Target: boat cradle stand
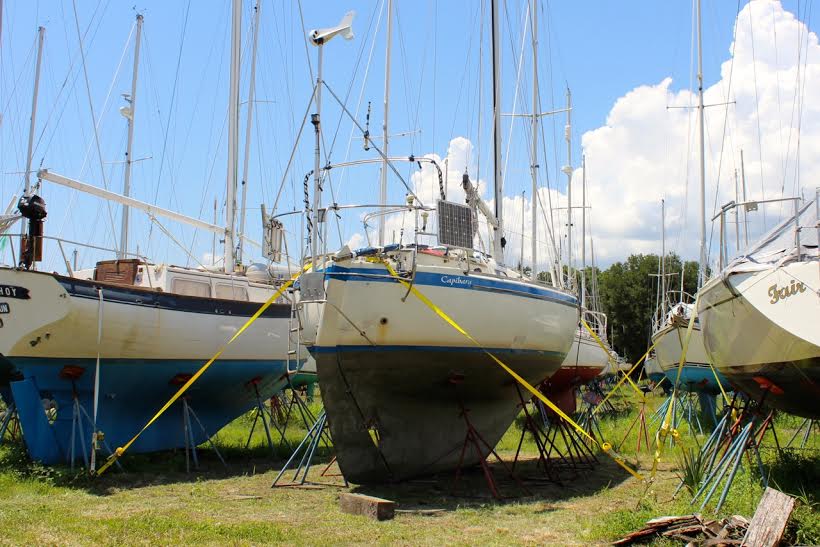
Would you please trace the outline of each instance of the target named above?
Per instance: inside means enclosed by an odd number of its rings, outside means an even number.
[[[0,444],[7,439],[12,442],[15,442],[21,438],[21,431],[19,419],[14,401],[12,401],[7,404],[6,408],[0,416]]]
[[[85,368],[66,364],[60,372],[60,378],[71,382],[72,390],[72,419],[68,453],[70,468],[73,472],[75,466],[77,447],[78,442],[84,465],[93,473],[90,456],[95,453],[102,446],[110,457],[113,453],[105,438],[103,432],[96,429],[96,422],[91,417],[85,407],[80,401],[80,396],[76,384],[77,380],[85,373]],[[85,440],[89,431],[91,435],[88,448]],[[123,471],[122,466],[117,462],[118,468]]]
[[[498,491],[498,484],[486,459],[492,454],[502,466],[508,475],[528,496],[532,494],[515,473],[513,467],[508,466],[506,462],[500,457],[496,451],[475,428],[469,417],[469,408],[465,407],[458,391],[458,386],[464,379],[463,375],[456,373],[452,373],[447,382],[454,388],[455,396],[459,409],[459,415],[465,422],[466,432],[461,449],[459,461],[456,468],[451,490],[452,495],[461,477],[466,453],[469,448],[473,450],[481,468],[488,488],[495,499],[505,499]]]
[[[725,484],[714,511],[719,512],[726,499],[735,477],[741,466],[744,455],[757,466],[764,488],[769,485],[759,450],[760,446],[767,431],[771,431],[776,444],[779,444],[774,428],[774,410],[765,414],[761,412],[762,406],[750,400],[743,401],[736,407],[737,395],[732,402],[724,407],[723,416],[701,450],[701,455],[708,458],[706,473],[690,502],[693,506],[703,496],[698,512],[703,512],[707,504],[716,492],[721,483]],[[683,488],[682,481],[675,490],[675,496]]]
[[[186,472],[189,473],[191,468],[191,458],[194,464],[194,469],[199,469],[199,459],[197,453],[193,427],[193,421],[195,421],[203,435],[225,468],[228,468],[227,464],[211,437],[197,416],[190,404],[190,396],[181,397],[183,413],[183,428],[185,439]]]
[[[319,415],[309,427],[306,435],[293,452],[272,483],[271,488],[278,487],[301,487],[308,483],[308,475],[313,464],[313,459],[316,455],[320,442],[324,442],[326,449],[330,449],[332,445],[330,441],[330,432],[326,413],[323,409]],[[342,474],[328,474],[329,470],[336,460],[334,455],[320,473],[320,477],[342,477],[343,484],[309,482],[309,484],[316,486],[327,486],[348,487],[349,483]],[[279,482],[300,454],[301,457],[290,482]],[[294,391],[294,397],[298,395]]]

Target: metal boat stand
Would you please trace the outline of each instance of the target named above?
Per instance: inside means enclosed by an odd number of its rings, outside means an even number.
[[[192,417],[223,465],[227,469],[227,464],[212,439],[210,434],[206,430],[194,411],[189,402],[189,397],[181,396],[183,412],[183,426],[185,441],[186,472],[190,473],[190,467],[191,457],[193,460],[195,469],[199,469],[199,461],[196,448],[197,444],[195,442]]]
[[[801,432],[803,433],[799,448],[804,449],[807,444],[812,432],[816,429],[819,434],[820,432],[820,422],[810,418],[806,418],[795,431],[793,435],[785,446],[785,448],[790,448]],[[1,434],[0,438],[2,438]]]
[[[277,454],[275,448],[271,434],[270,428],[274,426],[281,435],[281,440],[285,442],[290,447],[284,434],[284,427],[280,428],[277,422],[274,418],[273,409],[274,404],[272,399],[270,408],[266,405],[259,392],[258,388],[258,384],[261,379],[257,377],[250,381],[247,385],[252,385],[256,398],[256,405],[254,411],[254,417],[245,446],[245,451],[249,448],[257,423],[261,422],[264,428],[265,433],[268,445],[273,455]]]
[[[697,427],[697,432],[703,433],[698,417],[697,404],[690,394],[683,392],[672,392],[658,408],[650,421],[650,425],[658,424],[659,431],[663,426],[667,413],[671,411],[670,429],[677,430],[684,419],[688,423],[690,432],[696,432],[695,427]],[[674,436],[669,436],[670,447],[674,440]]]
[[[571,469],[577,473],[580,468],[591,468],[599,463],[596,456],[583,437],[570,425],[539,401],[537,401],[537,406],[547,433],[547,441],[561,456],[557,462]],[[564,448],[564,452],[559,451],[558,443],[559,435]]]
[[[553,446],[547,447],[547,437],[546,433],[533,416],[529,409],[529,405],[524,399],[519,386],[516,386],[519,399],[519,406],[524,414],[525,420],[518,443],[515,456],[511,466],[513,473],[518,462],[525,435],[529,432],[532,436],[538,450],[538,455],[537,468],[541,469],[549,481],[561,484],[560,476],[553,465],[550,455],[553,449],[555,449],[559,457],[563,459],[563,455]]]
[[[90,469],[90,464],[89,459],[91,450],[98,450],[100,443],[109,456],[113,455],[113,451],[105,440],[102,432],[95,432],[95,424],[86,409],[80,402],[75,383],[72,379],[72,423],[69,450],[69,456],[70,468],[73,472],[76,458],[76,447],[78,440],[85,467]],[[87,448],[85,438],[87,429],[92,431],[94,436],[93,446]],[[117,460],[116,464],[120,471],[124,471],[121,465]],[[84,428],[84,423],[88,428]]]
[[[469,419],[469,411],[459,400],[460,412],[460,416],[464,419],[467,430],[465,437],[451,490],[451,495],[454,490],[461,477],[465,454],[468,448],[471,447],[479,461],[480,466],[483,472],[487,485],[495,499],[503,499],[498,490],[498,485],[487,461],[487,457],[491,454],[498,460],[505,469],[510,478],[516,482],[527,495],[532,495],[529,491],[513,471],[473,426]],[[486,449],[486,453],[482,450],[482,446]]]
[[[601,409],[604,414],[609,413],[616,413],[617,410],[611,401],[606,399],[606,395],[601,386],[602,381],[611,386],[612,382],[607,380],[602,380],[594,379],[586,385],[586,392],[582,392],[582,404],[587,408],[593,408],[601,404],[600,401],[604,401]]]
[[[639,413],[631,423],[622,439],[616,448],[620,450],[624,443],[636,424],[639,424],[637,435],[637,439],[636,452],[640,452],[642,439],[648,451],[650,447],[648,435],[648,430],[646,420],[646,401],[642,401],[640,407]]]
[[[12,442],[14,442],[22,438],[20,424],[15,403],[12,400],[7,406],[0,420],[0,444],[7,439]]]
[[[287,386],[283,389],[281,393],[272,397],[270,402],[271,406],[270,414],[271,414],[272,425],[276,428],[280,435],[280,442],[284,442],[291,449],[291,444],[287,440],[285,435],[288,427],[295,414],[294,407],[297,411],[306,430],[310,429],[312,425],[316,423],[317,419],[291,382],[290,374],[286,376]],[[326,448],[330,448],[330,439],[328,431],[324,431],[322,435],[324,444]]]
[[[773,427],[774,411],[769,411],[765,418],[758,412],[760,407],[747,400],[735,418],[733,418],[733,405],[727,405],[719,423],[701,450],[701,456],[706,455],[709,459],[704,479],[690,501],[691,506],[703,495],[702,501],[698,511],[702,512],[721,484],[725,483],[714,512],[718,512],[724,503],[736,475],[741,467],[742,460],[745,454],[750,462],[757,465],[764,487],[768,484],[759,449],[761,443],[766,432]],[[674,493],[677,494],[683,486],[682,482]]]
[[[326,443],[329,438],[329,427],[326,413],[323,409],[319,416],[309,428],[306,435],[291,455],[272,483],[271,487],[299,487],[308,483],[308,475],[313,464],[313,460],[320,442],[324,439]],[[309,482],[314,485],[348,487],[348,482],[342,474],[329,474],[328,471],[336,460],[335,455],[321,472],[319,476],[326,477],[336,476],[342,478],[344,484],[333,484]],[[287,483],[279,483],[280,480],[290,468],[297,457],[301,457],[295,469],[294,475],[291,481]]]
[[[594,438],[601,440],[604,438],[600,428],[600,420],[597,413],[595,411],[595,406],[591,405],[586,405],[582,411],[577,415],[576,420],[577,423]],[[582,439],[588,446],[590,442],[587,438]]]

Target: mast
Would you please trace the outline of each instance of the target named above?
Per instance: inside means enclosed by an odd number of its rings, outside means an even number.
[[[387,0],[387,16],[386,47],[385,69],[384,92],[384,109],[382,129],[383,131],[383,155],[380,179],[380,205],[385,206],[387,202],[388,138],[388,124],[391,63],[392,31],[392,0]],[[379,216],[378,231],[378,245],[382,247],[385,243],[385,220],[384,209]]]
[[[27,154],[27,160],[25,172],[25,190],[24,194],[28,196],[30,192],[30,177],[33,149],[33,143],[36,121],[36,116],[39,88],[42,55],[45,27],[41,26],[38,29],[38,43],[34,82],[29,132]]]
[[[740,211],[738,207],[735,207],[735,224],[736,254],[740,254]],[[736,168],[734,171],[735,193],[735,203],[740,203],[738,180],[738,173]]]
[[[566,95],[567,102],[566,111],[567,119],[565,129],[565,139],[567,147],[567,163],[562,170],[567,176],[567,201],[568,199],[567,214],[568,218],[567,225],[567,257],[568,275],[572,275],[572,192],[572,168],[571,131],[571,91],[567,86]],[[570,288],[575,284],[574,278],[570,277],[571,283]]]
[[[538,45],[537,30],[537,0],[533,0],[532,12],[532,65],[533,81],[531,131],[531,162],[532,191],[531,204],[531,247],[532,267],[531,278],[537,281],[537,205],[538,201],[537,174],[538,164],[537,151],[538,137],[538,100],[539,96],[537,54]]]
[[[255,11],[253,26],[253,37],[251,61],[246,127],[244,149],[243,172],[241,183],[241,199],[239,233],[238,240],[237,263],[241,264],[243,259],[246,213],[247,185],[250,151],[251,132],[253,116],[253,110],[255,99],[255,75],[258,40],[259,26],[261,11],[261,0],[257,0]]]
[[[662,321],[666,310],[666,283],[665,260],[666,256],[665,251],[665,200],[662,198],[661,203],[662,237],[662,251],[660,269],[660,287],[661,295],[660,299],[661,303],[661,319]]]
[[[235,212],[236,205],[238,138],[239,90],[241,25],[241,0],[233,0],[232,11],[231,60],[228,113],[228,152],[226,186],[225,238],[224,245],[224,261],[223,265],[225,273],[232,273],[235,267],[234,246]]]
[[[586,205],[585,201],[586,179],[585,155],[582,155],[582,229],[582,240],[581,255],[582,259],[581,278],[581,306],[584,310],[586,306],[586,281],[585,277],[586,273],[586,255],[585,251],[586,243]]]
[[[134,128],[138,72],[143,14],[136,14],[136,25],[133,68],[132,74],[131,91],[129,96],[125,98],[128,105],[122,112],[126,117],[128,126],[125,171],[124,176],[123,195],[127,197],[130,195],[130,190],[132,167],[132,151]],[[128,254],[129,209],[127,205],[123,205],[122,210],[120,246],[118,253],[120,259],[127,258]]]
[[[491,12],[492,16],[492,57],[493,79],[493,124],[494,160],[493,164],[494,176],[494,197],[495,217],[497,224],[493,236],[493,252],[495,260],[502,265],[504,261],[503,253],[505,240],[503,233],[503,187],[501,155],[501,98],[500,65],[500,54],[499,9],[498,5],[500,0],[492,0]]]
[[[313,270],[316,271],[318,254],[319,216],[319,208],[321,204],[320,166],[321,156],[321,101],[322,81],[323,59],[323,43],[318,43],[318,54],[317,71],[315,95],[316,113],[312,115],[311,123],[314,125],[315,139],[313,180],[314,184],[311,230],[310,236],[311,240],[311,262]]]
[[[698,289],[702,286],[705,280],[706,270],[706,220],[705,197],[705,154],[703,82],[702,49],[702,34],[701,1],[697,1],[697,13],[698,71],[697,75],[698,83],[698,102],[699,124],[699,139],[700,161],[699,167],[700,175],[700,209],[701,219],[700,256],[698,272]]]
[[[525,219],[525,191],[522,191],[522,203],[521,234],[520,257],[520,262],[519,266],[520,270],[520,273],[523,279],[524,267],[523,259],[524,247]]]
[[[216,263],[216,233],[213,233],[212,238],[212,247],[211,260],[213,265],[217,264]],[[216,225],[218,221],[217,214],[217,207],[218,207],[216,198],[214,198],[213,211],[213,224]]]
[[[323,55],[324,45],[335,36],[340,35],[347,40],[353,39],[352,22],[355,12],[351,11],[346,13],[338,26],[313,30],[308,33],[309,40],[318,50],[318,54],[316,84],[314,92],[314,98],[316,106],[316,112],[311,115],[311,123],[314,127],[315,137],[314,164],[313,174],[314,188],[312,212],[309,224],[309,230],[311,234],[311,264],[315,272],[317,266],[318,252],[319,221],[320,217],[319,210],[321,203],[320,166],[321,154],[321,93],[323,82],[322,78],[323,68]]]

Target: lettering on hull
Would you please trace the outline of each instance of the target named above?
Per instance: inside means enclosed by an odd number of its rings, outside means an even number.
[[[18,299],[30,299],[29,289],[23,287],[11,285],[0,285],[0,297],[4,297]]]
[[[775,284],[769,287],[768,294],[771,297],[770,304],[775,304],[792,296],[806,291],[806,287],[804,283],[792,280],[789,286],[779,287]]]

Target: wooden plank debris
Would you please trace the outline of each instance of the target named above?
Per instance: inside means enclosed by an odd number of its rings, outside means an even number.
[[[339,504],[342,511],[347,513],[361,515],[377,520],[386,520],[393,519],[395,515],[395,502],[389,500],[361,494],[347,493],[342,493],[339,498]]]
[[[785,531],[788,520],[794,507],[795,499],[777,490],[767,487],[757,508],[742,544],[764,547],[773,547],[778,545]]]
[[[746,519],[740,516],[734,516],[720,521],[703,519],[700,515],[695,514],[680,516],[664,516],[649,520],[643,528],[629,534],[623,538],[613,543],[613,545],[630,545],[634,543],[642,543],[659,536],[679,540],[698,545],[740,545],[749,523]]]

